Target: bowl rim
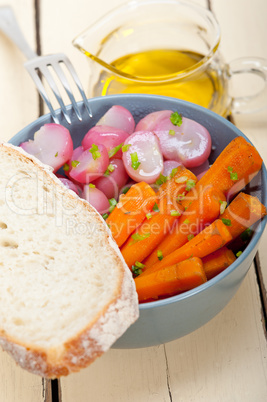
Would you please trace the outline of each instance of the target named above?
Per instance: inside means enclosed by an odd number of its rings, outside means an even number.
[[[267,215],[257,224],[257,227],[249,243],[239,257],[227,268],[213,278],[191,290],[167,298],[139,304],[139,310],[146,310],[160,308],[179,301],[183,301],[193,296],[197,295],[214,286],[221,280],[222,280],[235,270],[239,264],[242,264],[248,256],[257,245],[264,231],[267,221]],[[133,100],[141,98],[149,100],[154,99],[161,101],[165,100],[175,102],[189,108],[192,112],[197,111],[206,116],[221,122],[238,136],[242,136],[250,143],[254,145],[241,130],[227,119],[210,110],[196,104],[186,101],[170,97],[160,95],[140,94],[116,94],[114,95],[109,95],[96,97],[88,99],[89,103],[113,100],[123,101],[126,98],[132,98]],[[40,125],[49,118],[53,122],[51,114],[47,113],[39,117],[24,127],[16,134],[7,141],[11,143],[19,137],[24,130],[33,128],[38,122]],[[261,170],[265,181],[267,184],[267,171],[264,161],[263,161]],[[84,107],[84,101],[77,102],[78,107]],[[265,200],[267,200],[267,186],[265,186],[264,191]],[[55,110],[56,116],[61,114],[61,108]],[[72,105],[70,104],[66,106],[68,111],[72,110]]]

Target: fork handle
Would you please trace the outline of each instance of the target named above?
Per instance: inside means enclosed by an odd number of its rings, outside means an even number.
[[[5,34],[12,42],[16,44],[19,49],[20,49],[27,59],[32,59],[37,57],[37,54],[31,49],[26,40],[19,26],[12,8],[8,6],[3,6],[5,7],[0,7],[0,30],[5,33]]]

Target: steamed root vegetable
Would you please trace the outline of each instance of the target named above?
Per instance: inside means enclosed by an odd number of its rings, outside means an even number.
[[[201,259],[196,257],[192,257],[179,263],[169,266],[163,268],[158,271],[150,273],[149,275],[144,275],[142,274],[135,278],[135,282],[139,300],[141,302],[151,299],[157,299],[164,296],[166,297],[184,292],[192,289],[206,282],[207,280]]]
[[[82,198],[86,199],[97,211],[101,214],[107,213],[110,207],[110,204],[108,199],[104,193],[92,185],[84,185],[83,191]]]
[[[82,184],[87,184],[95,180],[103,175],[108,167],[109,163],[109,158],[108,153],[104,145],[98,144],[93,144],[91,148],[84,151],[78,156],[76,160],[72,160],[71,165],[71,169],[69,173],[69,177]]]
[[[159,121],[156,125],[153,131],[159,138],[161,150],[165,158],[169,160],[174,160],[181,163],[186,167],[190,168],[202,165],[209,157],[211,150],[211,138],[207,129],[203,126],[195,121],[182,116],[175,111]]]
[[[192,200],[190,196],[195,197],[198,192],[207,186],[212,185],[223,192],[228,197],[235,194],[241,190],[246,184],[250,182],[260,169],[262,164],[262,159],[254,146],[247,142],[244,138],[240,136],[231,141],[225,149],[221,153],[209,169],[198,182],[195,187],[193,192],[187,196],[187,200],[184,204],[185,208]]]
[[[104,175],[94,181],[94,185],[106,195],[108,199],[113,198],[119,199],[118,198],[121,189],[127,183],[128,179],[128,175],[124,167],[124,165],[121,159],[114,159],[116,158],[110,160],[110,164],[108,166],[107,170]]]
[[[147,115],[138,122],[136,126],[136,131],[154,131],[156,126],[160,123],[160,121],[166,118],[169,118],[173,111],[169,110],[162,110],[164,111],[159,111],[153,112]]]
[[[99,125],[100,126],[95,126],[91,128],[85,136],[82,141],[82,145],[85,150],[90,149],[93,144],[100,144],[104,145],[109,153],[109,157],[115,156],[113,157],[122,159],[122,152],[121,148],[126,139],[130,136],[127,132],[117,128],[107,126],[103,126]]]
[[[169,177],[176,168],[182,164],[178,162],[170,160],[165,160],[163,164],[163,176],[168,177]]]
[[[180,206],[176,203],[175,205],[171,204],[167,199],[164,199],[158,211],[153,211],[147,214],[145,219],[142,223],[128,239],[121,249],[122,254],[126,263],[130,268],[134,265],[136,261],[142,262],[163,239],[165,235],[169,232],[174,222],[181,216],[182,210]]]
[[[155,182],[163,171],[163,158],[160,149],[158,139],[152,132],[146,131],[139,131],[134,133],[126,139],[123,149],[123,161],[127,172],[130,177],[137,182],[144,181],[150,184]]]
[[[226,225],[219,219],[217,219],[203,230],[197,235],[181,247],[169,254],[160,261],[156,263],[150,267],[146,269],[143,275],[146,275],[161,268],[172,265],[192,257],[197,257],[202,258],[211,253],[219,249],[232,240],[232,237]]]
[[[140,224],[145,218],[146,214],[150,213],[157,200],[154,190],[145,182],[141,182],[132,186],[127,193],[120,196],[118,203],[108,217],[106,221],[118,246],[121,247],[128,237]]]
[[[231,250],[226,247],[222,247],[222,248],[210,254],[203,258],[202,259],[203,266],[208,280],[214,277],[224,270],[233,263],[236,259],[236,258],[232,250]]]
[[[229,231],[234,239],[242,233],[248,228],[256,222],[266,215],[266,207],[257,199],[259,198],[240,192],[234,199],[221,215],[220,218],[228,228]]]
[[[176,221],[170,232],[166,235],[162,241],[148,257],[145,261],[146,268],[150,267],[159,261],[158,256],[159,251],[163,258],[167,256],[177,249],[181,247],[197,234],[203,230],[205,226],[211,223],[219,217],[222,203],[225,202],[225,195],[214,187],[210,186],[203,190],[197,199],[193,201],[183,214],[180,219]],[[183,206],[183,199],[181,203]]]
[[[122,106],[118,105],[115,105],[108,109],[108,110],[101,118],[98,122],[97,125],[103,125],[112,127],[125,131],[129,134],[133,134],[135,126],[135,122],[133,117],[129,110],[128,110]]]
[[[54,173],[67,162],[71,157],[73,150],[73,144],[71,136],[69,130],[63,126],[55,123],[50,123],[43,126],[36,132],[34,136],[34,140],[30,140],[19,145],[25,150],[25,151],[35,156],[42,162],[54,168]]]
[[[70,180],[64,177],[59,177],[59,180],[63,183],[65,187],[73,191],[78,195],[81,196],[82,192],[82,190],[78,185],[74,183]]]

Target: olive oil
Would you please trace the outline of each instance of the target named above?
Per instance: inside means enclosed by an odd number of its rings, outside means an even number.
[[[224,114],[222,106],[226,102],[225,98],[225,87],[227,84],[224,79],[222,72],[218,70],[218,64],[214,70],[212,66],[202,65],[203,55],[187,51],[182,51],[170,49],[160,49],[149,51],[126,55],[112,62],[109,71],[105,70],[101,72],[98,82],[94,89],[94,96],[106,95],[122,93],[142,93],[162,95],[173,97],[189,101],[218,112]],[[119,70],[120,74],[116,74],[116,70]]]

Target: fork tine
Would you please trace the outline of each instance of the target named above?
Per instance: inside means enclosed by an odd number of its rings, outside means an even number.
[[[80,112],[76,101],[74,97],[67,78],[59,63],[53,63],[53,65],[52,65],[60,80],[63,86],[67,93],[72,104],[74,110],[77,116],[80,121],[82,120],[82,117]]]
[[[31,62],[27,63],[27,61],[24,65],[28,72],[31,76],[40,94],[47,105],[51,114],[52,117],[55,123],[59,124],[60,123],[58,118],[52,105],[50,101],[49,100],[47,93],[39,76],[35,68],[31,68]]]

